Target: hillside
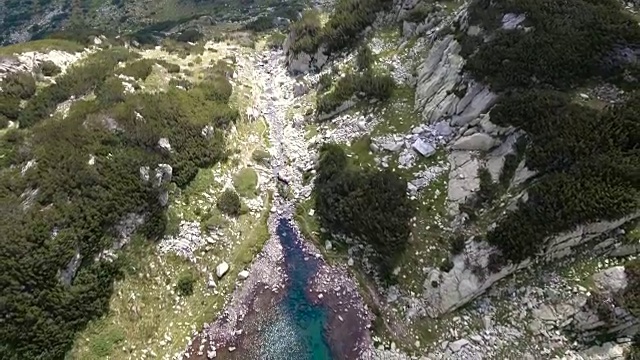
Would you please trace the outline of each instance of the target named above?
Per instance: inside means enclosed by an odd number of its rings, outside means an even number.
[[[640,27],[635,6],[611,1],[518,0],[451,2],[372,0],[339,0],[334,3],[189,1],[52,2],[5,1],[1,10],[4,47],[0,47],[0,295],[2,317],[0,359],[249,359],[286,357],[341,359],[634,359],[639,350],[638,273],[640,198]]]
[[[286,26],[288,19],[293,19],[304,6],[304,1],[289,1],[285,2],[266,0],[229,1],[225,0],[204,1],[196,0],[171,0],[155,1],[141,0],[131,1],[123,0],[103,1],[81,0],[76,1],[68,0],[9,0],[0,4],[0,44],[4,45],[47,37],[71,37],[82,42],[90,35],[104,35],[108,36],[129,35],[141,42],[148,41],[150,36],[164,36],[177,28],[210,26],[219,23],[246,23],[261,18],[258,26],[265,27]]]

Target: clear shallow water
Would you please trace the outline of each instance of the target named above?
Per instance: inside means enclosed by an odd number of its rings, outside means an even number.
[[[280,218],[277,230],[284,252],[286,269],[289,280],[286,295],[276,312],[276,319],[267,325],[262,335],[261,359],[276,360],[332,360],[329,349],[324,337],[324,327],[327,317],[327,311],[323,307],[315,306],[308,301],[305,294],[305,288],[318,267],[315,259],[304,260],[305,255],[297,242],[297,235],[288,220]]]

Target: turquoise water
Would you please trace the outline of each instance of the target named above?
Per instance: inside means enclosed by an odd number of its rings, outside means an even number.
[[[317,262],[312,257],[305,261],[305,255],[297,242],[297,235],[288,220],[280,218],[277,230],[284,252],[286,268],[289,281],[287,285],[287,292],[276,313],[276,319],[268,325],[263,333],[262,350],[261,359],[276,360],[332,360],[328,345],[324,338],[324,327],[327,317],[327,311],[323,307],[315,306],[308,301],[305,292],[306,286],[317,269]]]

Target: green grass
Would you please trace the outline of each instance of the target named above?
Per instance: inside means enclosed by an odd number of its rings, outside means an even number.
[[[100,329],[95,329],[96,339],[90,345],[90,351],[92,358],[106,358],[112,353],[113,349],[125,340],[125,335],[123,331],[120,327],[114,326]]]
[[[308,140],[312,139],[314,136],[318,135],[319,131],[318,130],[318,125],[315,123],[309,123],[305,125],[305,139]]]
[[[371,168],[375,167],[374,155],[371,153],[370,146],[370,139],[367,135],[362,137],[354,140],[349,146],[345,145],[342,145],[347,155],[351,159],[350,163],[355,169],[362,168]]]
[[[158,254],[153,243],[141,238],[134,239],[121,253],[127,260],[127,274],[124,280],[116,283],[110,305],[110,311],[107,316],[91,323],[77,338],[70,356],[74,359],[121,359],[140,358],[142,349],[153,351],[160,359],[164,355],[170,355],[184,348],[194,325],[198,330],[206,322],[212,321],[224,305],[224,297],[220,294],[229,294],[234,288],[238,272],[248,267],[256,254],[260,252],[269,235],[267,226],[271,197],[270,193],[264,195],[265,208],[257,219],[252,214],[242,215],[233,226],[235,230],[227,232],[229,241],[235,244],[231,247],[220,244],[213,244],[210,249],[197,252],[197,264],[171,254],[162,255]],[[222,279],[217,281],[217,294],[205,286],[208,274],[214,273],[215,265],[224,260],[230,264],[230,272]],[[195,280],[193,295],[180,298],[175,292],[175,286],[180,276],[186,272],[193,273]]]
[[[419,115],[414,111],[415,89],[407,87],[398,87],[394,90],[390,99],[385,102],[384,110],[380,114],[382,121],[373,128],[371,136],[378,136],[386,134],[401,133],[406,133],[410,132],[412,128],[420,124],[421,120]]]
[[[252,198],[257,195],[258,175],[254,169],[248,167],[240,170],[233,176],[233,180],[234,186],[239,195],[246,197]]]
[[[630,230],[629,229],[624,239],[626,243],[630,244],[635,243],[639,243],[640,241],[640,221],[639,221],[634,225],[632,226]]]
[[[447,224],[446,215],[447,184],[448,174],[443,173],[421,192],[417,200],[417,210],[416,219],[407,249],[399,262],[401,269],[398,275],[398,285],[403,289],[421,293],[424,279],[422,268],[429,266],[437,268],[448,255],[449,245],[449,237],[444,228]]]
[[[55,50],[70,52],[81,52],[84,50],[84,46],[76,42],[67,40],[57,39],[41,39],[43,40],[38,40],[15,44],[3,47],[0,47],[0,55],[9,55],[32,51],[45,52]]]

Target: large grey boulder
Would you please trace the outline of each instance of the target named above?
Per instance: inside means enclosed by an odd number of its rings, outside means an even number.
[[[289,72],[295,75],[298,74],[304,74],[310,72],[316,72],[322,69],[328,60],[327,50],[325,45],[320,45],[315,53],[311,54],[304,52],[295,53],[291,51],[291,46],[296,39],[297,34],[290,32],[283,44],[284,51],[287,56],[287,68]]]
[[[498,141],[494,138],[487,134],[481,133],[476,133],[469,136],[461,137],[450,147],[455,150],[480,151],[487,151],[491,149],[497,145]]]

